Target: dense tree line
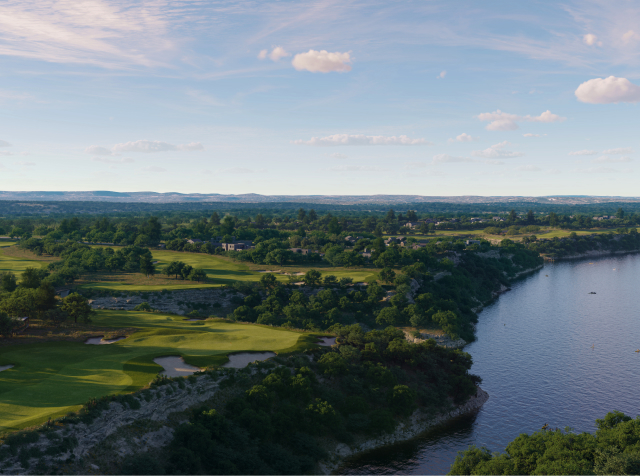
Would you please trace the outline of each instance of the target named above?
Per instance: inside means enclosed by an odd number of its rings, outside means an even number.
[[[529,239],[525,240],[529,249],[541,254],[556,258],[560,258],[571,255],[580,254],[590,251],[634,251],[640,249],[640,235],[634,227],[630,230],[624,229],[620,230],[616,233],[605,233],[579,236],[575,232],[570,234],[570,236],[565,238],[538,239],[534,236]]]
[[[487,449],[473,446],[459,455],[452,466],[449,475],[478,475],[585,474],[640,474],[640,416],[633,419],[620,412],[615,411],[596,421],[597,430],[594,434],[588,433],[577,434],[568,429],[564,431],[557,429],[544,429],[530,435],[522,434],[506,446],[505,453],[492,453]]]
[[[108,247],[93,247],[72,241],[60,242],[49,239],[30,238],[19,242],[18,247],[32,252],[38,255],[45,254],[62,258],[60,260],[49,264],[46,269],[39,271],[47,274],[44,278],[47,282],[55,286],[73,282],[83,274],[100,271],[112,271],[139,272],[149,276],[155,273],[155,268],[150,250],[135,245],[131,245],[116,249]]]
[[[77,293],[70,294],[64,299],[57,298],[55,290],[51,282],[49,273],[45,269],[27,268],[22,274],[20,280],[11,272],[0,273],[0,336],[11,337],[23,324],[15,318],[28,317],[32,319],[38,319],[57,327],[69,319],[75,322],[88,323],[93,312],[87,300]]]
[[[301,356],[287,359],[284,364],[253,380],[234,373],[226,379],[222,387],[233,384],[247,389],[224,405],[196,409],[189,421],[178,428],[170,445],[163,452],[166,456],[165,468],[157,461],[145,469],[150,462],[141,457],[129,461],[123,469],[128,473],[207,474],[303,474],[311,472],[319,460],[326,456],[320,440],[328,437],[349,444],[358,436],[372,436],[392,432],[398,423],[398,417],[408,417],[417,407],[427,411],[445,410],[452,403],[462,403],[475,393],[480,378],[468,373],[472,363],[470,354],[437,346],[434,341],[417,344],[408,343],[400,330],[390,327],[382,331],[363,332],[360,326],[337,327],[339,345],[325,352],[318,352],[313,362]]]

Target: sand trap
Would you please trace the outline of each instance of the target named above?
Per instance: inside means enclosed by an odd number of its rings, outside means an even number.
[[[276,354],[272,352],[264,352],[248,353],[246,352],[244,353],[233,354],[228,356],[229,362],[223,365],[223,367],[238,368],[242,368],[246,367],[250,363],[257,361],[263,361],[276,356]]]
[[[319,340],[318,345],[323,346],[331,346],[335,344],[336,342],[336,337],[320,337]]]
[[[3,365],[5,366],[0,366],[0,372],[6,370],[7,370],[14,367],[14,365]]]
[[[125,337],[118,337],[110,339],[103,339],[103,336],[99,336],[101,337],[97,337],[86,339],[85,344],[98,345],[102,345],[111,344],[127,338]]]
[[[282,271],[280,270],[261,270],[263,271],[259,271],[259,273],[282,273]]]
[[[300,273],[295,273],[292,275],[297,276],[303,276],[306,274],[303,272],[298,272]]]
[[[173,356],[159,357],[152,360],[156,363],[166,369],[160,372],[160,374],[170,377],[176,377],[187,376],[202,370],[202,369],[190,365],[185,363],[182,357]]]

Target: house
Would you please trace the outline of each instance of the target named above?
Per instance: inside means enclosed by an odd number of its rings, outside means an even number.
[[[386,245],[390,245],[392,243],[396,243],[401,244],[401,243],[406,241],[406,237],[402,236],[398,237],[391,237],[385,240],[384,241]]]
[[[479,245],[481,244],[481,241],[479,240],[466,240],[466,244],[468,245],[472,245],[476,244]]]
[[[497,216],[494,216],[493,219],[493,221],[504,221],[501,217]]]
[[[164,243],[160,243],[158,246],[159,249],[166,249],[166,244]]]
[[[410,229],[414,229],[419,227],[422,224],[419,222],[407,222],[404,226]]]
[[[372,253],[365,250],[365,252],[362,252],[361,255],[365,258],[370,259],[372,255]]]
[[[191,239],[187,240],[187,243],[190,244],[195,244],[202,243],[202,240],[195,238],[196,239]]]
[[[237,242],[235,243],[221,243],[221,247],[222,247],[224,251],[237,251],[244,250],[250,248],[245,243]]]

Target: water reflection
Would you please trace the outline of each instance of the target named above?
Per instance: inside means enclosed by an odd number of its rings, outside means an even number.
[[[617,408],[634,417],[640,412],[640,402],[635,396],[640,390],[640,383],[637,378],[640,354],[633,352],[640,347],[640,318],[635,301],[640,275],[640,255],[626,255],[587,261],[572,261],[549,264],[537,273],[519,282],[481,313],[477,330],[478,340],[465,348],[475,359],[472,371],[484,379],[482,387],[491,397],[480,411],[473,415],[459,418],[412,441],[363,454],[351,460],[338,471],[350,474],[442,474],[447,472],[457,453],[472,444],[483,445],[494,451],[502,451],[507,443],[521,433],[537,431],[547,422],[552,428],[569,426],[578,431],[594,431],[594,420]]]

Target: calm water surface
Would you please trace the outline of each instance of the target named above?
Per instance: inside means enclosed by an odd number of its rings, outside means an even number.
[[[537,431],[546,423],[552,428],[569,426],[578,431],[594,431],[596,419],[615,409],[634,417],[640,413],[640,353],[633,352],[640,347],[640,314],[638,308],[640,293],[640,255],[627,255],[587,261],[582,260],[547,264],[542,270],[520,281],[480,314],[476,341],[465,348],[474,359],[472,372],[483,377],[482,388],[489,393],[490,399],[477,413],[459,418],[412,441],[367,453],[347,463],[339,472],[350,474],[442,474],[447,472],[457,453],[472,444],[483,445],[494,451],[500,451],[520,433]]]

